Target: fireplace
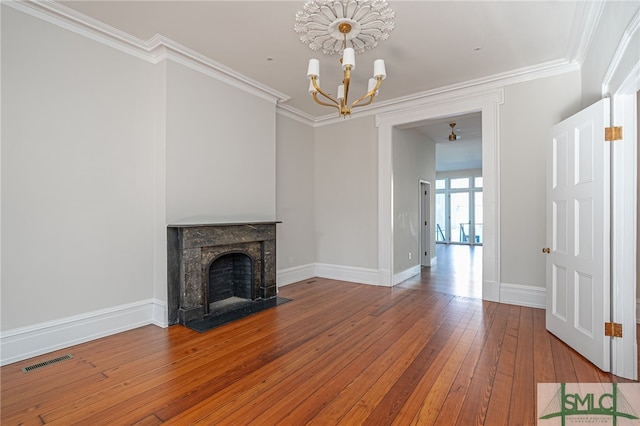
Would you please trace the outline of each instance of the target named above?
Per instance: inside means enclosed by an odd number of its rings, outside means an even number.
[[[184,325],[242,308],[249,304],[274,298],[276,297],[275,261],[275,226],[277,222],[248,223],[183,225],[170,225],[167,230],[168,244],[168,306],[169,324],[180,324]]]

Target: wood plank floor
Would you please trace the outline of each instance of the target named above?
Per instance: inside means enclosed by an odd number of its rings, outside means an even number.
[[[434,291],[429,284],[410,283],[409,288],[387,288],[317,278],[282,287],[279,294],[293,301],[201,334],[178,325],[165,329],[153,326],[143,327],[0,368],[1,425],[193,425],[339,425],[534,425],[536,415],[536,384],[544,382],[627,382],[612,375],[602,373],[544,329],[544,310],[495,303]],[[23,374],[20,368],[70,353],[74,358]]]

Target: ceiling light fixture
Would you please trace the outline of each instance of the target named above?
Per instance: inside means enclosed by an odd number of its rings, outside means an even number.
[[[355,67],[355,54],[376,47],[379,41],[386,40],[394,26],[393,22],[394,12],[390,9],[386,0],[307,0],[303,9],[296,14],[295,31],[302,34],[299,39],[313,50],[321,50],[326,54],[342,53],[341,63],[343,72],[343,82],[338,87],[336,98],[332,97],[319,87],[319,60],[310,58],[307,74],[310,80],[309,92],[317,104],[337,108],[340,115],[344,117],[351,114],[351,109],[357,106],[364,106],[372,103],[386,75],[384,60],[379,59],[374,62],[373,78],[369,79],[367,93],[350,104],[348,100],[351,72]],[[319,99],[318,94],[322,95],[329,103]]]
[[[456,126],[456,123],[450,123],[449,125],[451,128],[451,133],[448,138],[450,142],[451,141],[456,141],[458,138],[454,131],[454,127]]]

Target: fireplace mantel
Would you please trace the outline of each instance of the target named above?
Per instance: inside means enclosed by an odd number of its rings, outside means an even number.
[[[168,324],[186,324],[215,313],[210,312],[207,303],[208,270],[212,262],[220,256],[230,253],[243,253],[250,257],[253,265],[253,281],[252,300],[276,298],[276,224],[281,223],[277,221],[261,222],[191,224],[172,224],[167,226],[168,266]]]

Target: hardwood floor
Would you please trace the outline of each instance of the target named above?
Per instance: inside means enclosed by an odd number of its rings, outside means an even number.
[[[166,328],[147,326],[0,368],[2,425],[155,425],[164,423],[170,425],[306,425],[534,425],[536,417],[536,384],[543,382],[626,382],[614,376],[600,372],[544,329],[544,310],[493,303],[434,291],[429,285],[412,284],[411,288],[385,288],[317,278],[282,287],[279,295],[292,301],[201,334],[181,326]],[[20,368],[70,353],[74,358],[25,373]]]
[[[403,288],[417,288],[426,287],[434,291],[460,296],[482,299],[482,246],[475,246],[448,244],[436,244],[437,264],[429,268],[422,268],[421,274],[408,279],[399,285]]]

